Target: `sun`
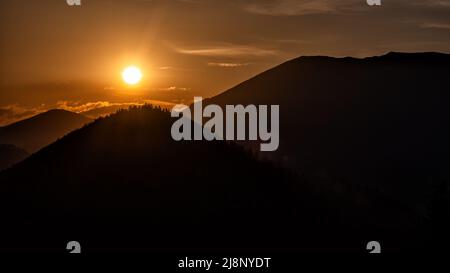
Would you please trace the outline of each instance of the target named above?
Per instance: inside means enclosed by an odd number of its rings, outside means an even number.
[[[122,77],[125,83],[129,84],[130,85],[135,85],[139,83],[141,81],[142,77],[142,73],[140,69],[138,67],[134,66],[129,66],[124,69],[122,73]]]

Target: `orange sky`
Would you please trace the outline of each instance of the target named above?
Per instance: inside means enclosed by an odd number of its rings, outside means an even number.
[[[0,2],[0,125],[31,111],[41,111],[66,104],[83,106],[88,103],[130,103],[154,100],[173,102],[186,102],[195,95],[206,97],[219,93],[252,76],[289,59],[303,55],[355,56],[360,57],[381,54],[390,51],[431,51],[450,52],[450,1],[428,0],[407,0],[383,1],[382,7],[370,7],[362,0],[126,0],[82,0],[82,7],[69,7],[64,0],[15,0]],[[133,64],[143,69],[144,77],[139,87],[129,89],[124,86],[120,76],[123,68]]]

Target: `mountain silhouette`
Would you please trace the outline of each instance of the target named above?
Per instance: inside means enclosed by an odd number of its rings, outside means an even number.
[[[385,56],[364,59],[317,57],[304,57],[285,63],[254,78],[209,101],[224,104],[280,104],[280,148],[276,154],[262,154],[232,142],[214,141],[174,141],[169,134],[174,120],[167,111],[150,106],[133,107],[99,119],[72,132],[0,174],[0,210],[3,222],[0,249],[63,251],[67,241],[77,240],[90,251],[203,251],[329,251],[366,252],[364,244],[377,238],[383,242],[383,251],[431,251],[429,246],[444,240],[447,198],[444,169],[448,153],[445,130],[448,78],[448,56],[439,54],[389,54]],[[428,200],[430,214],[419,209]],[[436,197],[425,198],[421,195],[428,191],[433,192]],[[411,206],[411,200],[417,200],[418,207]]]
[[[29,153],[33,153],[45,146],[64,136],[66,134],[73,130],[78,128],[91,121],[89,118],[69,111],[59,109],[55,109],[37,115],[32,117],[9,125],[4,127],[0,127],[0,144],[12,144],[25,150]]]
[[[385,239],[396,238],[392,248],[407,248],[407,239],[416,232],[417,217],[399,204],[369,194],[345,188],[331,189],[322,185],[337,182],[329,179],[295,175],[267,161],[261,161],[237,144],[218,141],[175,142],[169,134],[173,120],[168,112],[149,106],[139,108],[134,107],[95,121],[75,131],[0,174],[0,205],[4,221],[2,244],[0,248],[11,250],[60,250],[69,236],[88,244],[91,251],[113,250],[122,251],[156,251],[207,250],[212,251],[264,249],[271,251],[312,250],[361,250],[361,241],[369,240],[368,235],[383,234]]]
[[[26,158],[29,154],[24,150],[17,147],[13,145],[10,145],[0,144],[0,171],[10,167]]]
[[[53,143],[0,175],[2,213],[7,224],[2,227],[7,238],[2,238],[2,249],[57,249],[63,241],[57,239],[73,236],[90,241],[90,246],[97,250],[108,247],[134,250],[144,247],[147,241],[150,249],[181,249],[189,246],[188,241],[198,246],[210,242],[207,236],[216,236],[215,243],[228,242],[218,234],[223,230],[225,238],[231,238],[237,229],[244,234],[251,234],[252,230],[247,224],[254,222],[253,227],[265,217],[275,214],[274,209],[278,207],[289,207],[284,200],[288,200],[287,178],[281,170],[266,163],[257,161],[240,147],[222,142],[175,142],[169,134],[173,120],[168,112],[148,106],[140,108],[132,107],[105,118],[101,118]],[[289,210],[280,210],[277,214],[288,213]]]
[[[270,158],[300,173],[306,173],[336,178],[355,187],[365,188],[397,200],[417,211],[425,212],[432,190],[441,180],[446,179],[450,156],[449,128],[450,114],[448,106],[450,102],[450,55],[437,53],[393,53],[381,56],[364,58],[337,58],[318,56],[302,57],[291,60],[256,76],[204,102],[222,105],[231,104],[280,105],[280,146],[276,152],[260,153],[261,157]],[[260,146],[253,143],[243,143],[257,152]]]

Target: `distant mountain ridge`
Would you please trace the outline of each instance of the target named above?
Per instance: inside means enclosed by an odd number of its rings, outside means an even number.
[[[431,188],[430,184],[445,178],[446,169],[450,162],[450,131],[447,126],[450,122],[450,55],[441,53],[399,53],[393,52],[386,55],[359,59],[350,57],[338,58],[319,56],[304,56],[291,60],[258,75],[204,102],[222,105],[231,104],[280,105],[280,147],[276,153],[260,153],[262,157],[270,158],[301,173],[315,173],[341,179],[350,183],[382,191],[424,211]],[[247,147],[254,147],[249,142]]]
[[[30,153],[33,153],[47,145],[62,137],[69,132],[82,126],[91,121],[91,119],[79,114],[60,109],[54,109],[37,115],[32,117],[9,125],[4,127],[0,127],[0,144],[12,144],[25,150]]]

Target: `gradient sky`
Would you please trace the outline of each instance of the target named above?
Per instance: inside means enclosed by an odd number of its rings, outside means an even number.
[[[415,52],[422,51],[450,52],[450,0],[382,0],[382,7],[369,7],[364,0],[105,0],[82,0],[82,7],[69,7],[64,0],[13,0],[0,2],[0,126],[54,107],[66,108],[77,112],[102,106],[158,100],[176,103],[191,100],[196,95],[207,97],[217,94],[265,70],[290,59],[303,55],[351,56],[360,57],[378,55],[391,51]],[[131,63],[142,68],[145,80],[136,88],[126,88],[120,77],[121,70]]]

